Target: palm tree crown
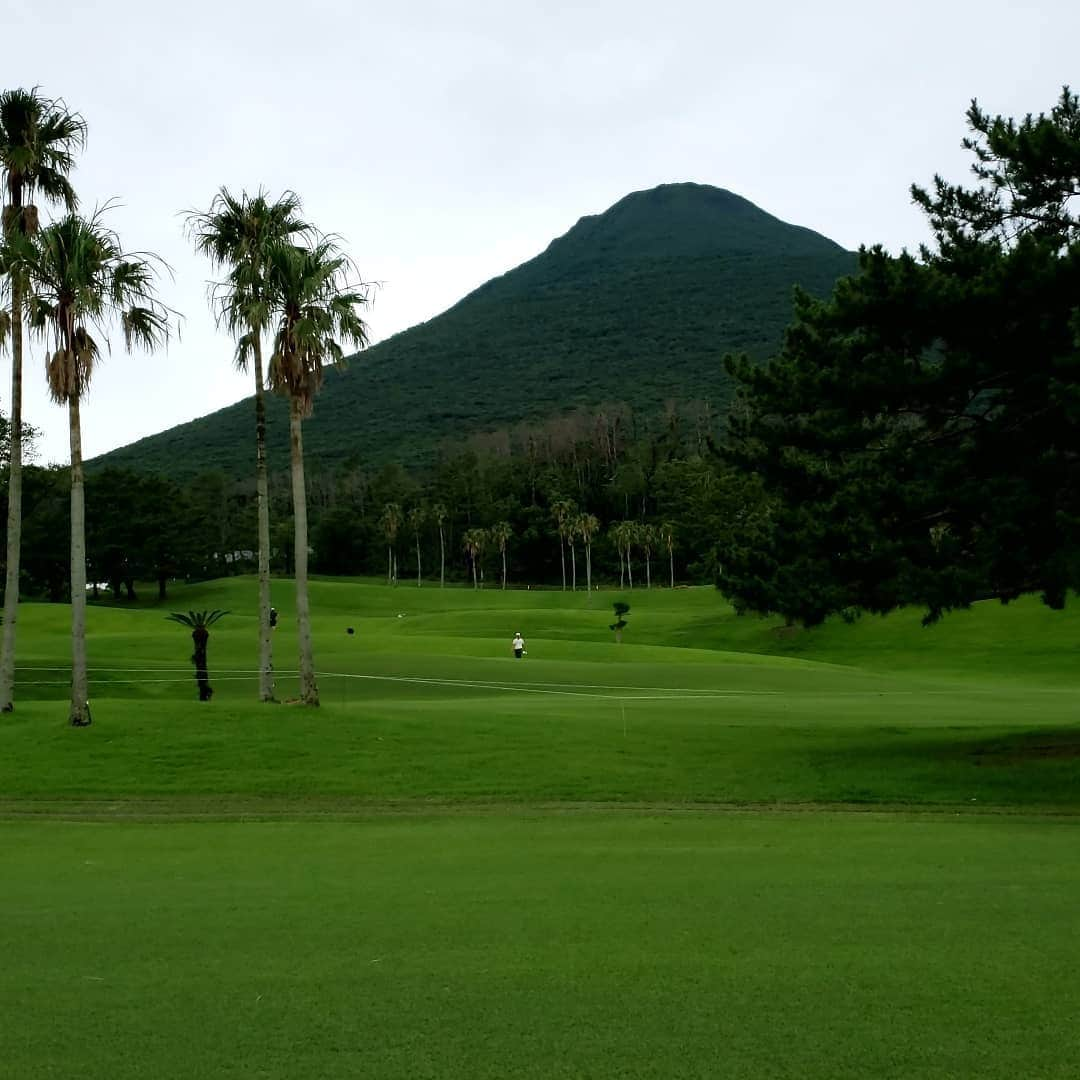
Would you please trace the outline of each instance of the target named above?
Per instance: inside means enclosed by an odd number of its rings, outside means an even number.
[[[186,613],[171,613],[164,618],[169,621],[174,621],[195,629],[207,628],[230,612],[226,610],[215,609],[207,611],[190,611]]]
[[[246,370],[254,345],[253,337],[269,324],[272,315],[267,277],[267,263],[275,247],[313,236],[313,227],[301,219],[301,199],[293,192],[287,191],[274,201],[261,189],[251,196],[245,190],[238,197],[223,187],[214,198],[208,211],[192,211],[187,214],[186,228],[196,250],[208,257],[214,267],[228,270],[226,279],[210,283],[209,298],[218,324],[239,335],[236,363],[241,370]]]
[[[12,246],[18,268],[25,273],[32,290],[29,309],[31,325],[50,341],[47,371],[50,394],[60,404],[81,397],[89,388],[100,347],[91,330],[107,342],[108,325],[115,317],[120,323],[126,348],[152,348],[168,340],[170,311],[156,296],[154,264],[162,261],[144,253],[125,254],[115,233],[103,224],[101,210],[87,220],[73,213],[42,229],[34,240],[22,239]]]
[[[311,416],[315,396],[321,387],[325,365],[342,366],[344,359],[343,340],[361,348],[368,342],[367,327],[357,311],[368,302],[367,287],[347,281],[352,264],[340,250],[334,237],[322,237],[308,247],[285,244],[276,244],[268,255],[267,278],[273,303],[276,325],[273,353],[270,360],[269,383],[274,390],[288,396],[297,406],[302,417]]]
[[[79,114],[70,112],[62,100],[51,100],[42,96],[37,88],[8,90],[0,93],[0,169],[6,190],[5,231],[15,227],[22,233],[32,233],[36,224],[36,212],[29,209],[38,190],[50,202],[62,203],[69,212],[77,207],[77,197],[68,177],[74,166],[76,152],[85,144],[86,124]]]

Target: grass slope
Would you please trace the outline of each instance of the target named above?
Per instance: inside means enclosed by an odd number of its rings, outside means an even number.
[[[539,256],[480,287],[444,313],[356,356],[350,371],[329,376],[313,417],[305,426],[305,451],[311,463],[336,463],[358,454],[365,464],[429,462],[440,441],[547,416],[576,406],[623,400],[652,415],[668,400],[726,402],[730,387],[719,360],[727,351],[745,351],[761,356],[776,348],[791,317],[794,285],[825,295],[840,276],[854,271],[855,257],[818,233],[784,223],[730,192],[698,184],[673,184],[629,195],[602,215],[584,218]],[[219,467],[236,476],[248,476],[253,420],[250,400],[103,455],[88,467],[112,465],[157,471],[180,479]],[[288,423],[284,402],[269,402],[267,430],[272,469],[284,469],[287,461]]]
[[[209,648],[215,699],[207,706],[195,700],[186,632],[163,618],[166,608],[99,606],[90,610],[93,728],[79,734],[65,728],[67,610],[27,604],[20,622],[19,708],[0,724],[0,796],[11,809],[33,799],[169,799],[183,813],[209,796],[250,809],[268,798],[323,811],[401,802],[840,803],[1080,807],[1080,678],[1074,664],[1080,628],[1075,612],[1052,613],[1031,600],[1008,607],[986,604],[925,630],[914,613],[792,634],[766,620],[735,617],[711,589],[635,591],[626,642],[618,647],[607,629],[612,594],[571,594],[398,587],[334,580],[314,582],[316,652],[324,703],[319,711],[253,705],[254,583],[238,579],[183,589],[168,607],[229,608],[233,613],[215,627]],[[281,626],[276,637],[279,697],[295,695],[295,644],[286,589],[277,588]],[[518,628],[526,634],[530,655],[518,663],[509,654],[509,638]]]
[[[178,590],[171,604],[90,610],[95,725],[79,732],[65,727],[67,608],[27,604],[21,615],[18,712],[0,719],[0,1072],[22,1079],[132,1080],[153,1076],[272,1080],[359,1076],[388,1080],[540,1078],[882,1080],[1064,1080],[1076,1075],[1079,960],[1078,616],[1029,603],[979,606],[926,631],[913,613],[797,634],[728,612],[713,590],[634,591],[627,642],[617,647],[606,628],[613,594],[437,590],[336,581],[314,582],[316,650],[325,702],[320,710],[254,704],[255,581],[237,579]],[[191,644],[166,610],[229,607],[210,640],[215,700],[200,705],[186,660]],[[287,588],[277,583],[279,688],[295,650]],[[528,636],[528,659],[507,656],[515,629]],[[822,808],[839,802],[862,807],[860,814]]]

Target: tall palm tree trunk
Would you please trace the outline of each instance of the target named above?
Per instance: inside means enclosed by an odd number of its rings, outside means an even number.
[[[445,587],[445,547],[443,527],[440,523],[439,529],[440,543],[440,587]]]
[[[421,553],[419,537],[417,534],[416,539],[417,576],[417,586],[421,587],[422,583],[421,562]]]
[[[645,556],[646,576],[647,588],[651,590],[651,553],[646,549]]]
[[[590,606],[592,602],[591,562],[591,543],[586,541],[585,547],[588,600]]]
[[[620,575],[620,589],[624,588],[625,576],[623,553],[623,549],[620,545],[618,548]]]
[[[12,339],[12,382],[10,412],[10,455],[5,593],[4,597],[2,643],[0,650],[0,712],[13,712],[16,635],[20,580],[21,531],[22,517],[22,428],[21,415],[22,393],[22,286],[13,276],[11,329]]]
[[[627,546],[626,555],[626,561],[628,584],[631,590],[634,588],[631,561],[631,549]]]
[[[319,705],[319,694],[315,678],[308,591],[308,532],[300,402],[295,398],[290,398],[290,438],[292,491],[294,515],[294,558],[300,675],[300,700],[307,705]]]
[[[559,540],[560,544],[561,575],[562,579],[562,590],[566,591],[566,572],[565,549],[562,533],[560,532]]]
[[[572,540],[570,544],[572,575],[572,590],[576,592],[576,549]]]
[[[673,550],[669,546],[670,581],[670,587],[674,590],[675,584]]]
[[[266,420],[261,342],[261,334],[253,329],[254,339],[255,404],[256,420],[256,478],[257,500],[259,623],[259,700],[266,703],[274,700],[274,689],[272,651],[272,629],[270,623],[271,596],[270,573],[270,536],[266,441]]]
[[[88,682],[86,652],[86,561],[84,481],[81,442],[80,400],[74,395],[69,398],[69,422],[71,465],[71,530],[70,563],[72,621],[72,666],[70,723],[74,726],[87,726],[90,722],[88,703]]]
[[[387,580],[388,584],[393,584],[393,562],[392,549],[388,544],[388,575]]]
[[[506,549],[504,545],[501,552],[502,558],[502,589],[505,590],[507,585],[507,558]]]

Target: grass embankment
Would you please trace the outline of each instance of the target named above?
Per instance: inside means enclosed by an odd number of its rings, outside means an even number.
[[[1080,945],[1080,730],[1079,623],[1073,612],[985,605],[924,631],[913,613],[803,633],[727,613],[712,590],[635,593],[626,644],[615,647],[608,632],[610,594],[506,593],[319,581],[313,588],[322,709],[254,703],[254,583],[246,579],[181,590],[170,604],[90,611],[93,727],[66,728],[67,609],[27,604],[21,617],[18,710],[0,729],[0,1073],[24,1080],[198,1077],[202,1080],[300,1080],[360,1076],[389,1080],[762,1078],[800,1080],[1064,1080],[1077,1074]],[[210,638],[214,701],[197,702],[186,634],[162,615],[184,607],[232,609]],[[277,668],[295,665],[287,588],[278,586]],[[509,637],[520,628],[530,643],[526,661],[509,657]],[[295,693],[295,678],[281,674],[279,695]]]
[[[140,800],[158,812],[331,812],[386,804],[488,802],[835,804],[1080,808],[1080,622],[1072,611],[1053,613],[1028,600],[1007,608],[988,603],[924,629],[915,613],[795,633],[766,620],[734,617],[712,590],[634,591],[627,640],[618,647],[607,629],[612,595],[483,591],[329,582],[314,583],[316,651],[324,703],[320,711],[254,703],[254,586],[242,579],[183,589],[168,604],[94,608],[89,615],[94,726],[79,733],[65,728],[67,609],[27,604],[21,620],[18,711],[0,725],[0,797],[8,813],[66,800]],[[169,608],[222,607],[234,612],[215,627],[209,646],[215,700],[199,704],[187,661],[191,644],[183,629],[162,618]],[[279,585],[276,661],[280,671],[296,667],[288,590]],[[509,654],[509,639],[518,628],[527,636],[529,656],[518,663]],[[295,693],[295,677],[282,674],[278,696]]]

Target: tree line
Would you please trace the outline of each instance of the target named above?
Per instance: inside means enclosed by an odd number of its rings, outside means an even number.
[[[306,476],[311,567],[323,574],[380,576],[397,585],[469,584],[477,588],[543,586],[585,591],[600,583],[630,588],[714,581],[718,547],[725,536],[746,532],[760,498],[755,483],[727,465],[718,449],[713,413],[703,405],[669,406],[662,415],[641,419],[626,405],[609,405],[485,434],[445,448],[435,469],[409,471],[396,464],[367,469],[355,458],[333,469],[317,466]],[[219,470],[182,483],[157,475],[107,467],[87,475],[87,561],[90,586],[117,601],[134,600],[139,583],[154,583],[159,600],[168,597],[168,583],[258,572],[258,488],[253,480],[234,480]],[[69,595],[63,544],[69,528],[64,469],[27,466],[23,527],[35,538],[23,557],[23,591],[29,595],[60,601]],[[283,576],[294,572],[295,546],[289,475],[268,474],[269,571]]]

